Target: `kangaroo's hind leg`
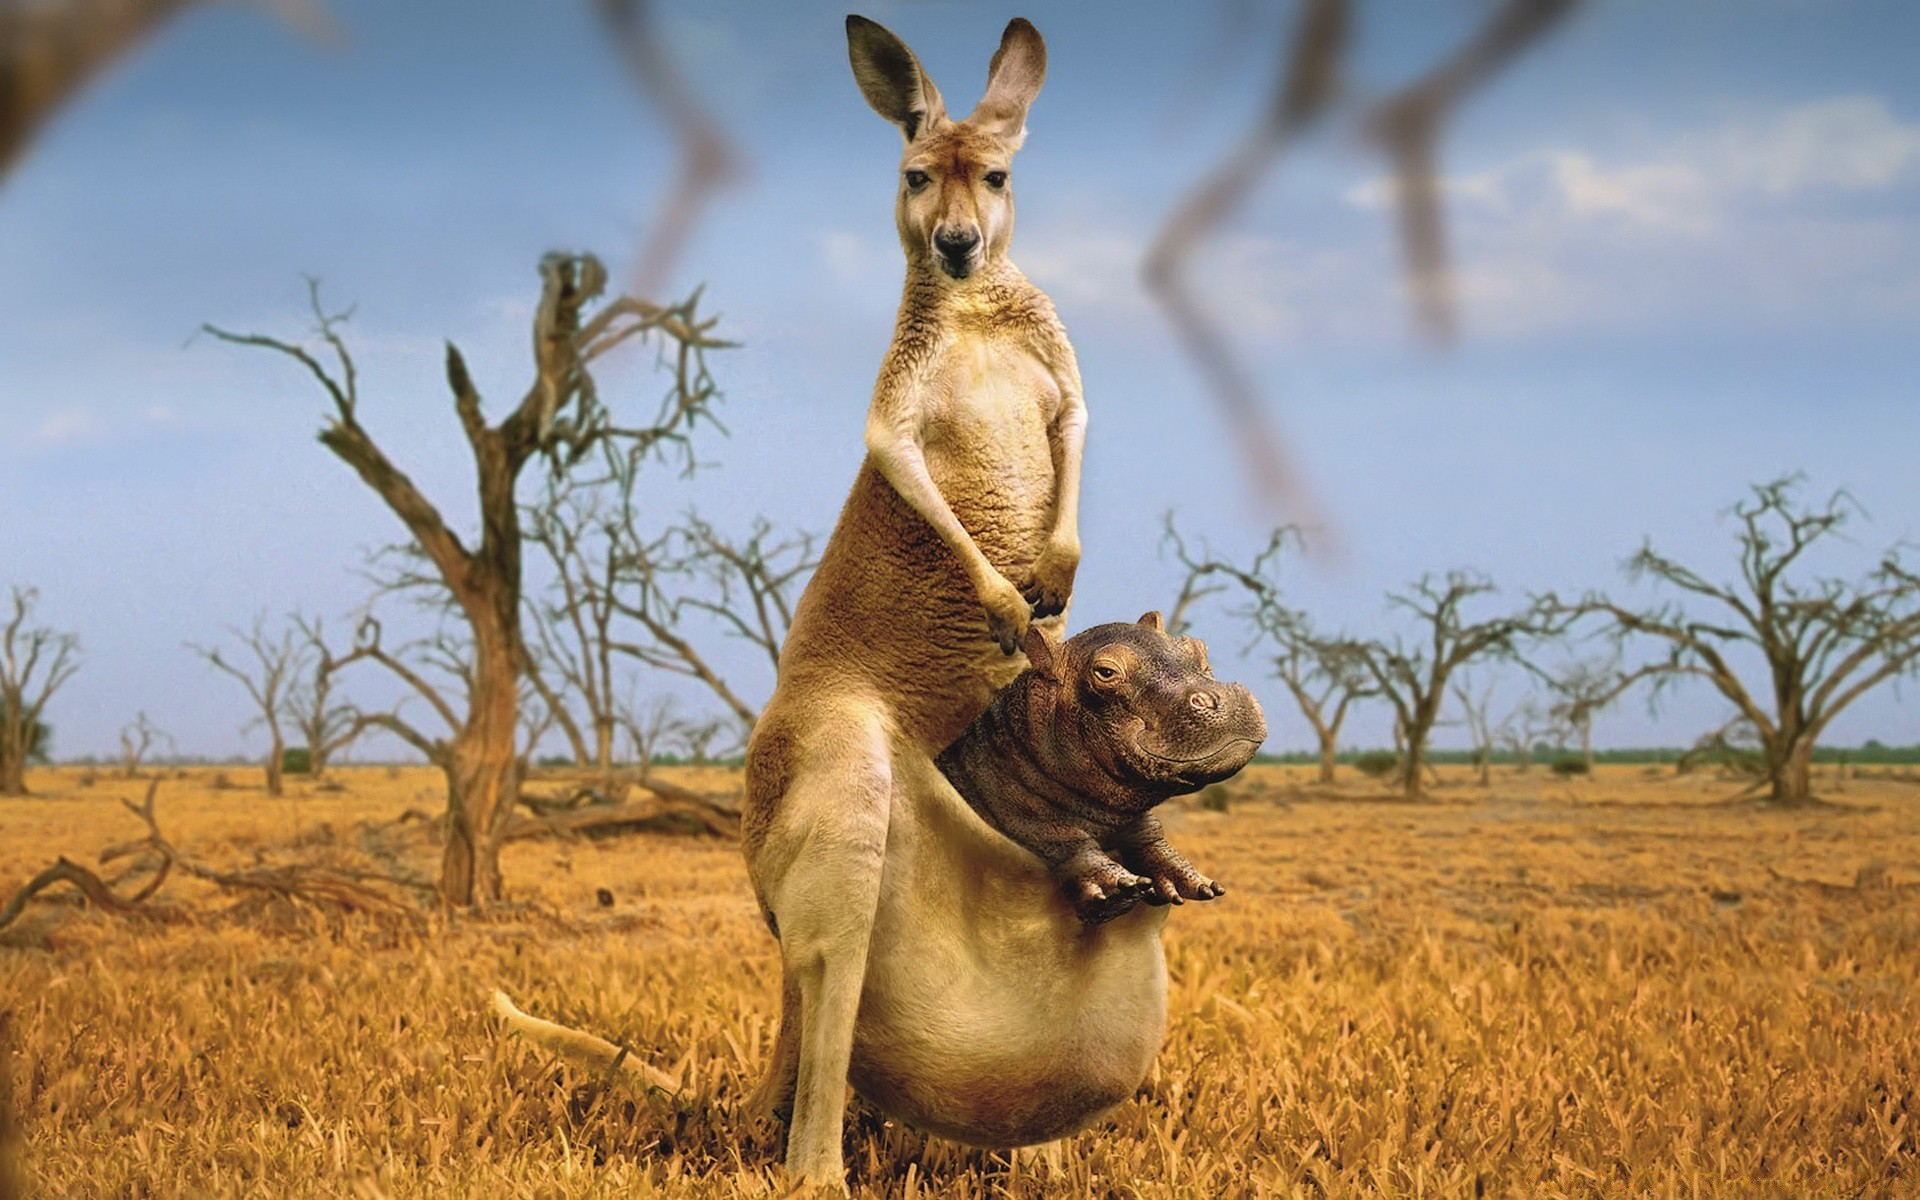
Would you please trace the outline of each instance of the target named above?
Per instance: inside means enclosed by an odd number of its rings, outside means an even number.
[[[814,726],[826,735],[800,757],[760,856],[775,876],[762,884],[779,932],[786,991],[798,995],[798,1012],[792,1118],[785,1161],[792,1176],[812,1182],[844,1184],[841,1142],[852,1046],[885,861],[892,781],[890,740],[878,715],[853,709],[833,714]]]

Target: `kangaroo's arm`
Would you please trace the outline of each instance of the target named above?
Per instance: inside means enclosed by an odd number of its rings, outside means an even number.
[[[990,562],[961,523],[928,471],[923,448],[923,405],[917,398],[918,383],[904,382],[889,395],[877,397],[868,418],[865,439],[868,456],[878,471],[910,507],[927,521],[938,537],[956,555],[986,610],[990,632],[1004,653],[1012,654],[1024,637],[1032,610],[1017,588]]]
[[[1059,395],[1059,406],[1048,432],[1055,474],[1053,523],[1048,543],[1034,569],[1033,580],[1025,594],[1034,606],[1033,614],[1037,619],[1065,611],[1081,556],[1081,546],[1078,534],[1078,506],[1087,416],[1079,370],[1072,347],[1056,318],[1043,323],[1036,338],[1038,354],[1053,378]]]

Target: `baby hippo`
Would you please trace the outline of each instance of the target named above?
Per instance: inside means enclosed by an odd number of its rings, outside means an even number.
[[[1204,644],[1193,638],[1168,636],[1160,613],[1151,611],[1137,622],[1096,625],[1054,648],[1036,628],[1024,642],[1030,664],[936,761],[961,796],[993,827],[1046,862],[1087,925],[1110,921],[1144,900],[1152,905],[1211,899],[1225,892],[1170,846],[1152,807],[1236,774],[1250,760],[1267,733],[1261,707],[1246,688],[1213,680]]]

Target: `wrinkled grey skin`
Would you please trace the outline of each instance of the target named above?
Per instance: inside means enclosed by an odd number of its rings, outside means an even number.
[[[1037,630],[1027,635],[1026,652],[1033,666],[1010,683],[936,762],[959,793],[990,825],[1046,862],[1086,924],[1106,922],[1138,905],[1213,899],[1224,892],[1169,845],[1152,807],[1229,777],[1245,766],[1267,734],[1262,709],[1245,687],[1213,680],[1204,645],[1194,638],[1167,636],[1160,614],[1154,611],[1135,622],[1091,627],[1055,649]]]

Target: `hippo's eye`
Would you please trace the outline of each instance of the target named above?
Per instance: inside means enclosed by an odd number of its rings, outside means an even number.
[[[929,177],[926,172],[918,170],[907,170],[904,175],[905,183],[910,191],[917,191],[925,186],[929,181]]]
[[[984,177],[986,183],[991,189],[998,190],[1004,188],[1007,182],[1008,176],[1006,171],[996,170],[987,172]]]
[[[1120,671],[1114,666],[1104,663],[1097,663],[1092,668],[1092,674],[1096,682],[1103,684],[1111,684],[1117,682],[1120,677]]]

